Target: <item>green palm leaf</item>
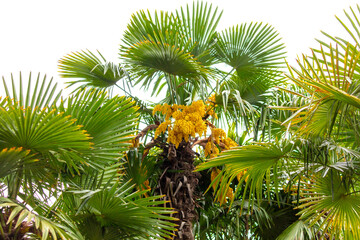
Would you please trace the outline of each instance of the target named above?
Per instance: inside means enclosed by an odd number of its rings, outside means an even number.
[[[22,107],[29,107],[33,109],[36,108],[41,109],[45,107],[50,107],[57,103],[61,95],[61,91],[56,91],[57,83],[53,84],[52,77],[49,82],[45,74],[42,79],[40,73],[36,76],[35,86],[32,85],[33,80],[31,72],[28,78],[28,83],[25,89],[24,88],[23,78],[20,72],[18,84],[17,85],[12,74],[11,75],[11,85],[8,84],[3,76],[3,85],[7,99],[8,98],[12,100],[7,102],[10,104],[15,104]]]
[[[312,231],[309,227],[304,221],[300,220],[298,220],[281,233],[282,234],[275,239],[278,240],[307,240],[314,239],[314,235]]]
[[[66,78],[74,79],[67,82],[70,86],[77,84],[81,84],[78,88],[83,88],[88,86],[92,87],[105,88],[113,86],[117,84],[117,82],[126,76],[126,74],[120,65],[109,62],[103,57],[99,51],[97,56],[88,50],[86,51],[76,52],[67,55],[61,59],[59,61],[60,76]]]
[[[162,44],[157,42],[147,40],[139,43],[129,49],[123,56],[124,60],[132,66],[131,70],[136,73],[138,77],[147,79],[152,78],[163,73],[188,78],[193,78],[203,76],[205,71],[201,64],[196,61],[191,54],[183,50],[176,45],[171,45],[167,43]]]
[[[64,194],[64,200],[62,204],[66,204],[69,214],[77,212],[75,218],[81,230],[87,239],[99,239],[99,237],[106,239],[147,239],[153,237],[157,239],[160,237],[170,237],[171,233],[174,229],[175,224],[168,222],[176,219],[169,217],[172,211],[162,206],[166,201],[161,200],[161,196],[141,198],[141,196],[144,192],[137,192],[133,193],[133,185],[129,182],[121,184],[117,183],[111,187],[107,184],[102,186],[101,188],[97,188],[102,180],[98,178],[97,184],[91,186],[91,190],[83,189],[75,189]]]
[[[262,71],[282,67],[283,63],[282,59],[284,58],[284,45],[280,41],[278,34],[272,27],[267,25],[262,26],[262,23],[248,24],[250,25],[244,24],[231,28],[222,32],[218,37],[214,53],[216,58],[232,67],[232,68],[236,70],[238,77],[245,81],[265,73]]]
[[[152,41],[159,42],[162,44],[166,43],[171,44],[175,43],[176,39],[173,37],[176,33],[173,14],[166,12],[160,11],[159,14],[156,10],[153,16],[150,12],[140,11],[134,14],[133,14],[127,27],[124,34],[123,41],[124,45],[120,47],[122,51],[123,50],[130,48],[136,44],[147,40]]]
[[[353,128],[357,129],[357,125],[355,120],[358,115],[360,105],[359,82],[357,78],[354,74],[355,67],[359,59],[360,54],[347,48],[342,56],[338,48],[334,49],[330,46],[328,54],[322,47],[318,54],[314,51],[312,57],[303,57],[303,64],[299,63],[300,70],[293,68],[291,72],[287,77],[309,93],[304,104],[290,117],[283,124],[290,122],[294,125],[298,125],[300,134],[308,135],[312,134],[316,136],[329,136],[335,129],[340,137],[341,132]],[[354,133],[359,137],[356,130]]]
[[[0,148],[4,153],[6,149],[14,148],[18,149],[22,148],[24,152],[28,152],[27,156],[17,153],[23,157],[17,160],[7,154],[7,158],[3,164],[7,163],[14,167],[8,173],[5,167],[3,174],[8,176],[3,180],[6,183],[9,196],[15,198],[19,192],[20,187],[25,193],[31,194],[38,193],[41,195],[45,194],[44,187],[50,189],[55,188],[59,171],[67,169],[70,173],[78,172],[82,166],[81,162],[86,162],[83,157],[83,153],[88,152],[91,146],[90,140],[88,136],[80,126],[73,124],[75,120],[61,112],[56,112],[56,105],[59,94],[56,93],[56,87],[50,82],[46,81],[45,77],[42,83],[39,74],[34,88],[31,83],[31,76],[27,85],[27,89],[23,89],[23,84],[20,74],[19,91],[15,86],[14,80],[12,80],[12,90],[10,92],[4,80],[5,91],[8,95],[0,103]],[[40,180],[44,184],[39,184]],[[12,158],[14,161],[9,163]]]
[[[324,178],[318,176],[314,176],[310,179],[303,179],[303,183],[300,195],[303,198],[299,200],[301,204],[298,208],[301,209],[300,214],[300,218],[311,226],[316,224],[323,235],[327,234],[338,239],[344,236],[344,239],[348,239],[352,238],[356,239],[360,237],[359,223],[360,205],[360,198],[354,190],[348,189],[342,179],[341,175],[337,173],[329,174]]]
[[[249,196],[250,207],[256,201],[261,201],[263,192],[263,186],[265,181],[268,189],[270,188],[270,179],[272,175],[272,181],[276,183],[278,182],[277,175],[277,165],[280,159],[284,158],[291,148],[292,144],[286,144],[282,147],[269,143],[264,144],[243,146],[230,150],[222,152],[219,156],[199,165],[197,168],[198,171],[205,170],[211,168],[225,166],[221,173],[213,180],[212,185],[214,185],[217,190],[216,196],[221,199],[225,200],[225,194],[233,181],[239,174],[242,174],[236,192],[240,191],[242,184],[246,184],[243,190],[243,199],[247,199],[247,196]],[[231,199],[232,202],[235,199]]]
[[[3,148],[0,152],[0,165],[2,166],[0,170],[0,178],[2,178],[8,175],[17,171],[19,167],[20,167],[28,162],[26,161],[37,161],[35,160],[30,160],[28,155],[30,151],[29,150],[25,151],[21,148],[13,148],[7,149],[9,148]]]
[[[208,5],[208,4],[201,1],[196,3],[195,4],[195,0],[191,9],[188,4],[186,7],[182,7],[176,11],[176,17],[175,21],[177,30],[182,35],[186,36],[185,40],[190,43],[191,49],[187,50],[189,52],[204,66],[209,66],[214,63],[214,59],[211,55],[211,50],[216,41],[215,42],[216,32],[216,28],[220,20],[223,11],[218,12],[218,8],[212,8],[212,4]]]
[[[7,220],[7,225],[14,221],[15,224],[14,229],[18,228],[24,221],[28,223],[33,222],[34,227],[41,232],[41,239],[46,240],[50,238],[55,240],[59,237],[62,239],[72,239],[72,236],[65,231],[66,227],[63,226],[49,219],[37,214],[32,211],[28,210],[27,208],[20,204],[12,200],[0,196],[0,208],[10,208],[11,210],[10,214]]]
[[[136,83],[141,85],[146,88],[153,87],[152,94],[157,93],[167,85],[170,98],[174,102],[180,100],[175,98],[182,89],[189,83],[197,87],[201,82],[206,83],[208,82],[207,76],[208,70],[204,65],[199,62],[197,56],[192,52],[196,46],[189,40],[189,37],[184,34],[179,26],[179,19],[174,18],[172,14],[161,12],[159,15],[156,11],[154,15],[142,11],[133,15],[124,37],[124,43],[121,47],[121,57],[129,65],[129,71],[133,73],[131,76],[137,78]],[[187,96],[181,99],[186,99],[190,93],[186,93]]]
[[[69,168],[77,170],[81,157],[81,152],[87,151],[90,147],[89,137],[79,126],[74,124],[74,120],[70,116],[66,116],[64,113],[56,112],[54,107],[58,97],[52,98],[56,88],[51,86],[51,81],[48,85],[45,79],[41,85],[38,77],[34,91],[30,90],[31,86],[29,82],[25,95],[23,95],[22,82],[20,78],[20,88],[18,96],[14,85],[12,93],[7,92],[11,96],[7,96],[6,100],[1,102],[0,109],[0,149],[17,147],[21,147],[25,150],[29,150],[32,155],[34,160],[31,165],[37,169],[42,168],[48,169],[57,168],[62,168],[63,162],[66,162]],[[31,168],[24,168],[25,171],[30,171]],[[50,175],[40,170],[44,175]],[[44,92],[44,86],[48,90]]]
[[[134,133],[134,128],[137,121],[138,114],[136,112],[138,108],[134,106],[134,103],[128,98],[116,96],[110,99],[108,97],[107,93],[105,92],[93,89],[79,91],[68,98],[67,101],[61,104],[57,111],[62,112],[67,115],[71,115],[76,120],[75,123],[82,126],[82,129],[85,129],[92,142],[92,148],[87,151],[86,157],[91,159],[88,164],[98,167],[107,165],[116,162],[117,160],[128,147],[130,144],[125,142],[131,138],[130,135]]]

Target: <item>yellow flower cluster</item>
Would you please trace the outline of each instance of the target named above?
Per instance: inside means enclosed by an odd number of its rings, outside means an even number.
[[[226,134],[224,130],[219,128],[211,128],[212,136],[215,142],[218,144],[220,143],[220,140],[224,140],[226,138]]]
[[[209,157],[211,158],[216,157],[220,152],[217,146],[209,139],[209,140],[206,145],[205,148],[205,157],[211,156]]]
[[[167,129],[170,124],[171,126],[171,121],[169,120],[165,120],[167,121],[162,122],[157,128],[155,132],[155,139],[162,133],[164,133]]]
[[[238,145],[238,144],[230,138],[228,137],[224,139],[223,142],[225,146],[225,150],[227,150],[233,147],[239,146]]]
[[[154,106],[153,114],[160,111],[165,117],[165,122],[161,123],[155,132],[155,139],[161,134],[168,130],[168,137],[167,142],[174,144],[177,148],[183,139],[188,142],[190,136],[195,137],[197,135],[201,136],[206,134],[206,130],[207,126],[203,118],[206,114],[205,109],[205,104],[201,101],[194,101],[191,105],[187,106],[181,105],[176,105],[171,106],[167,104]],[[169,119],[174,118],[173,122]]]
[[[227,137],[225,131],[219,128],[211,128],[211,136],[205,147],[205,157],[211,156],[209,157],[211,158],[216,157],[220,152],[218,148],[214,143],[218,144],[222,143],[222,148],[226,150],[231,149],[229,148],[234,147],[238,144],[231,139]]]
[[[162,105],[159,105],[161,104],[155,106],[153,110],[153,114],[154,116],[156,112],[160,112],[165,116],[165,120],[169,120],[173,113],[177,111],[178,109],[182,109],[184,107],[183,105],[179,105],[175,104],[171,106],[166,103]]]

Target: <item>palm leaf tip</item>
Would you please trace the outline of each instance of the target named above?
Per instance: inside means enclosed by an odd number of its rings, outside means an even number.
[[[59,68],[60,76],[64,78],[69,78],[74,79],[67,82],[70,86],[77,84],[81,84],[80,87],[81,88],[88,86],[101,88],[105,88],[113,86],[121,79],[126,75],[124,69],[118,64],[106,61],[98,50],[98,56],[94,54],[91,51],[87,50],[86,51],[76,52],[67,55],[59,60]]]

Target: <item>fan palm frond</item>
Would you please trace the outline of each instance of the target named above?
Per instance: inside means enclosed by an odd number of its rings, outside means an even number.
[[[201,82],[208,83],[208,73],[210,69],[206,67],[199,61],[200,51],[194,49],[199,47],[196,43],[191,41],[183,28],[183,18],[189,17],[189,12],[186,16],[183,9],[181,13],[177,12],[178,16],[165,12],[152,14],[141,11],[133,16],[124,37],[124,43],[120,49],[122,59],[128,64],[130,72],[133,72],[133,77],[137,78],[137,82],[147,89],[151,86],[153,90],[152,94],[157,93],[167,85],[172,102],[181,103],[175,97],[188,82],[197,87]],[[197,11],[207,11],[207,7],[203,8],[198,5]],[[192,18],[192,21],[200,21],[198,14],[196,20]],[[195,32],[204,30],[196,27]],[[215,24],[208,19],[210,25]],[[195,56],[193,51],[197,52]],[[190,35],[195,33],[189,33]]]
[[[13,103],[24,108],[29,107],[33,109],[35,108],[42,109],[45,107],[51,107],[57,103],[60,98],[61,94],[61,89],[59,92],[56,88],[58,83],[53,84],[53,79],[48,80],[45,74],[42,79],[39,72],[36,78],[35,85],[34,87],[32,83],[33,79],[32,75],[30,72],[27,83],[27,86],[24,85],[23,77],[20,71],[18,84],[11,73],[11,84],[7,83],[7,82],[3,76],[3,85],[5,92],[5,97],[12,101],[7,101],[9,105]]]
[[[159,14],[156,10],[153,15],[148,11],[139,11],[133,15],[125,31],[123,39],[124,46],[121,47],[122,50],[130,48],[135,44],[148,40],[158,42],[162,44],[169,43],[167,44],[172,44],[177,40],[172,37],[176,32],[174,22],[174,18],[172,13],[162,11],[161,10]]]
[[[303,178],[300,195],[301,196],[299,209],[301,209],[300,214],[300,219],[309,224],[310,227],[316,225],[323,236],[326,235],[331,238],[359,238],[360,236],[359,222],[360,206],[360,198],[358,195],[356,190],[351,189],[347,186],[348,184],[339,173],[332,171],[332,174],[329,174],[324,178],[320,176],[313,176],[310,178]]]
[[[222,11],[219,12],[217,7],[213,9],[212,4],[208,5],[207,3],[201,2],[194,3],[191,9],[188,4],[186,7],[182,7],[176,11],[176,19],[174,20],[176,24],[176,29],[183,35],[187,37],[183,39],[190,43],[191,49],[187,50],[203,65],[208,66],[214,63],[214,58],[210,53],[216,41],[216,28],[219,22],[222,15]]]
[[[75,52],[67,55],[61,59],[59,61],[60,76],[64,78],[74,79],[67,82],[69,85],[69,87],[77,84],[81,84],[78,88],[90,87],[107,88],[116,85],[118,81],[124,78],[126,74],[121,65],[106,61],[99,51],[97,51],[99,56],[97,56],[89,50],[85,50],[87,51]]]
[[[141,79],[149,79],[162,73],[189,78],[197,78],[201,76],[205,77],[206,70],[191,54],[181,49],[176,44],[172,45],[167,43],[163,44],[157,42],[146,40],[138,43],[129,49],[123,56],[124,60],[132,66],[131,70]]]
[[[75,119],[75,123],[82,126],[82,129],[85,129],[92,141],[92,148],[87,151],[87,155],[91,160],[88,164],[96,166],[105,166],[110,163],[114,163],[128,147],[130,144],[125,142],[132,138],[130,135],[134,133],[134,127],[136,123],[138,115],[136,112],[138,108],[134,106],[134,104],[129,98],[116,96],[109,99],[107,93],[99,90],[91,89],[85,89],[70,96],[65,103],[64,101],[57,111],[62,112],[67,115],[71,115]]]
[[[81,230],[86,237],[90,239],[95,239],[97,237],[106,235],[108,231],[113,231],[117,232],[118,236],[124,236],[124,239],[146,239],[149,237],[169,237],[175,226],[171,221],[176,220],[169,216],[172,212],[169,208],[160,207],[166,202],[162,200],[162,196],[157,196],[141,198],[144,191],[133,193],[133,185],[129,182],[121,184],[118,183],[113,186],[107,184],[100,188],[96,188],[101,181],[98,177],[98,183],[92,186],[92,190],[82,189],[74,189],[69,192],[65,193],[63,204],[65,203],[70,204],[68,207],[69,214],[76,214],[75,218],[79,225]],[[106,239],[113,239],[108,236]]]
[[[275,239],[278,240],[307,240],[314,239],[314,234],[312,230],[309,226],[308,224],[301,220],[298,220],[281,233],[282,234]]]
[[[292,124],[300,124],[299,132],[302,134],[313,134],[322,136],[329,135],[335,130],[339,133],[344,129],[351,127],[358,129],[353,119],[359,114],[360,100],[359,82],[354,75],[354,70],[360,56],[359,52],[352,52],[348,47],[343,56],[345,57],[340,57],[338,48],[334,48],[330,47],[328,54],[321,47],[320,58],[314,51],[312,57],[314,61],[307,57],[303,56],[304,64],[299,63],[301,70],[297,70],[293,67],[293,72],[287,76],[299,86],[307,91],[311,97],[308,97],[307,102],[284,123],[292,121]],[[325,117],[329,121],[324,121]]]
[[[216,58],[232,67],[236,72],[239,78],[245,81],[261,75],[263,70],[275,70],[283,65],[284,51],[284,45],[280,41],[278,34],[271,26],[266,25],[262,26],[262,23],[252,23],[248,25],[246,24],[230,28],[229,28],[218,35],[214,53]]]

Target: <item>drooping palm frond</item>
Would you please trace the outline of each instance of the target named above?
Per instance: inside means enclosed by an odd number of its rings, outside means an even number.
[[[291,204],[291,200],[292,196],[282,190],[279,194],[280,195],[279,200],[277,203],[264,200],[260,203],[263,203],[257,208],[261,207],[263,211],[263,214],[266,214],[269,220],[268,224],[263,223],[256,218],[255,223],[254,235],[253,238],[257,237],[258,239],[265,240],[273,240],[277,238],[283,231],[291,225],[298,220],[298,216],[296,216],[297,210],[294,210]],[[261,217],[260,220],[264,221]],[[256,211],[255,214],[256,217]]]
[[[242,98],[241,94],[238,90],[234,89],[225,89],[220,92],[214,94],[214,98],[215,110],[219,116],[217,121],[220,126],[223,126],[223,128],[227,128],[230,122],[235,122],[237,129],[245,129],[249,131],[252,127],[252,123],[254,123],[258,113],[257,109],[253,105],[243,98]]]
[[[175,226],[171,221],[175,219],[169,216],[172,212],[170,209],[162,207],[165,201],[161,200],[162,196],[157,196],[141,198],[145,191],[133,193],[133,185],[129,182],[121,184],[117,183],[111,187],[108,183],[104,185],[100,184],[103,180],[99,177],[95,184],[89,185],[90,189],[79,188],[70,188],[69,191],[65,192],[61,204],[65,204],[66,208],[62,207],[69,215],[73,216],[78,225],[80,230],[87,239],[146,239],[153,237],[157,239],[159,238],[169,237]]]
[[[78,84],[82,84],[78,88],[90,87],[107,88],[116,85],[118,81],[124,78],[126,74],[121,65],[106,61],[106,60],[98,50],[98,56],[88,50],[85,51],[75,52],[67,55],[61,59],[59,61],[60,76],[64,78],[68,78],[73,79],[68,81],[69,87]]]
[[[226,195],[221,193],[228,192],[230,186],[234,179],[238,177],[239,181],[235,196],[241,190],[243,199],[249,199],[250,206],[254,204],[255,201],[259,201],[263,200],[264,182],[268,192],[271,188],[270,184],[271,180],[276,186],[278,182],[277,175],[277,165],[281,159],[285,157],[293,145],[285,142],[283,147],[274,144],[268,143],[253,145],[242,146],[234,149],[222,152],[219,156],[199,165],[197,168],[199,171],[218,167],[225,166],[219,175],[213,180],[212,184],[216,190],[216,197],[223,200],[224,202]],[[241,187],[244,182],[244,188]],[[234,201],[234,199],[229,200]]]
[[[281,235],[276,238],[276,240],[307,240],[314,239],[314,233],[312,229],[310,228],[308,224],[301,220],[298,220],[290,226],[285,230],[283,231]]]
[[[195,239],[208,240],[217,239],[221,240],[234,239],[244,239],[247,237],[250,239],[263,239],[256,235],[249,236],[249,230],[251,227],[253,231],[256,228],[270,227],[272,220],[265,209],[255,203],[250,210],[248,202],[245,199],[245,205],[240,201],[235,201],[231,207],[227,204],[220,206],[218,203],[212,202],[213,198],[207,195],[199,201],[200,207],[198,208],[199,216],[199,220],[194,225]]]
[[[66,231],[66,227],[47,218],[37,214],[27,208],[21,204],[7,198],[0,197],[0,212],[2,215],[2,221],[6,220],[6,223],[2,222],[1,226],[1,230],[0,236],[7,238],[4,231],[5,224],[10,226],[9,230],[10,232],[6,232],[9,236],[24,235],[24,233],[29,232],[37,237],[42,240],[53,239],[74,239],[73,236]],[[6,215],[8,219],[3,219]],[[12,232],[18,232],[18,234]]]

